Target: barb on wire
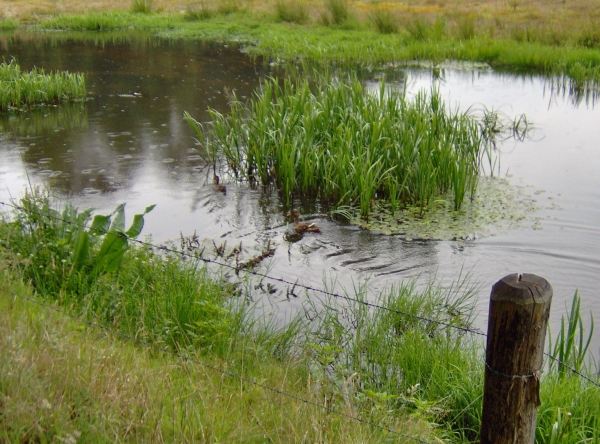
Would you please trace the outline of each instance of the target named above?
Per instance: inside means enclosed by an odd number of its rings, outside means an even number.
[[[478,336],[487,337],[485,333],[465,327],[441,321],[428,318],[370,302],[351,297],[337,293],[328,291],[280,278],[273,277],[250,269],[232,265],[201,257],[181,251],[170,248],[164,245],[160,246],[144,241],[131,238],[127,239],[131,241],[149,248],[152,248],[199,260],[207,264],[213,264],[221,267],[228,268],[238,273],[241,271],[254,276],[291,286],[293,288],[300,288],[347,301],[361,304],[371,308],[378,309],[430,323],[447,327]],[[600,388],[600,384],[557,358],[545,352],[546,356],[565,368],[594,385]],[[82,228],[89,228],[87,224],[81,224],[55,216],[33,212],[38,215],[44,216],[69,224]],[[16,204],[0,201],[0,205],[26,211],[32,212],[32,209],[27,209]]]
[[[56,307],[25,296],[20,296],[11,291],[12,296],[51,310],[64,316],[86,324],[91,327],[101,329],[113,336],[116,336],[126,340],[134,342],[142,346],[174,356],[185,361],[201,366],[210,370],[255,386],[324,410],[373,427],[392,434],[417,442],[424,444],[431,444],[420,438],[415,437],[346,413],[337,409],[320,404],[282,390],[274,387],[269,386],[257,381],[206,363],[182,353],[163,347],[157,345],[130,335],[111,329],[104,325],[95,322],[84,320],[67,312],[61,310]]]

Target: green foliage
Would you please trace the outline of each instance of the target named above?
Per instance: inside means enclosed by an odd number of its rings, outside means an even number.
[[[575,369],[579,372],[585,369],[585,359],[593,334],[594,327],[593,316],[591,320],[590,330],[586,337],[584,330],[582,317],[580,312],[581,300],[577,291],[576,291],[573,298],[571,309],[567,312],[566,327],[564,315],[561,319],[561,327],[559,332],[553,343],[551,334],[549,344],[549,353],[568,366]],[[559,364],[553,360],[549,361],[550,371],[556,370],[561,377],[565,377],[571,372],[568,368]]]
[[[308,7],[304,2],[295,0],[277,0],[275,4],[275,13],[277,18],[282,21],[287,22],[300,24],[304,24],[308,22],[310,17]]]
[[[135,215],[131,226],[126,231],[124,224],[125,219],[124,204],[119,205],[111,215],[95,215],[90,226],[86,228],[92,213],[91,209],[80,212],[69,203],[60,211],[52,207],[47,193],[39,189],[35,189],[30,193],[26,193],[19,203],[19,210],[15,211],[13,223],[5,223],[0,231],[1,237],[10,239],[10,248],[17,254],[28,259],[23,264],[22,270],[27,280],[31,282],[37,290],[55,297],[62,292],[75,292],[83,296],[101,275],[118,270],[126,251],[130,248],[129,239],[135,239],[140,233],[143,227],[145,214],[152,210],[154,206],[147,207],[143,214]]]
[[[148,14],[152,13],[153,4],[153,0],[132,0],[131,8],[131,12],[133,13],[137,13]]]
[[[399,29],[398,21],[397,18],[392,15],[389,10],[385,9],[377,9],[368,16],[370,20],[378,31],[382,34],[390,34],[397,33]]]
[[[324,0],[325,7],[329,14],[327,21],[335,25],[341,25],[349,19],[351,14],[348,0]]]
[[[459,209],[468,191],[474,191],[482,157],[487,155],[477,121],[457,111],[448,112],[437,91],[417,94],[413,100],[408,100],[401,94],[387,90],[383,82],[379,94],[367,94],[357,80],[346,83],[324,79],[320,81],[316,92],[312,92],[307,81],[294,82],[285,80],[282,87],[276,78],[263,83],[261,90],[251,98],[246,106],[234,101],[229,115],[223,115],[214,110],[210,111],[212,121],[206,130],[186,112],[185,118],[213,159],[219,154],[225,157],[230,173],[238,178],[266,186],[275,184],[289,204],[293,196],[312,196],[340,205],[355,204],[360,207],[362,217],[367,218],[374,200],[384,200],[394,203],[416,203],[423,209],[440,193],[453,192],[455,209]]]
[[[195,5],[189,5],[186,9],[184,16],[185,21],[191,21],[208,20],[216,14],[216,11],[209,7],[206,3],[203,2]]]
[[[0,31],[10,31],[15,30],[19,28],[19,23],[13,20],[9,19],[2,19],[4,20],[0,20]]]
[[[73,74],[66,72],[58,72],[47,74],[41,69],[34,68],[31,72],[22,72],[20,67],[13,58],[9,63],[4,62],[0,63],[0,111],[12,108],[20,108],[24,106],[58,103],[62,101],[83,99],[86,94],[85,78],[83,74]]]

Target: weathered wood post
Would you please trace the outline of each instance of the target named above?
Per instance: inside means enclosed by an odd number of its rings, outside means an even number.
[[[481,435],[481,444],[534,444],[537,414],[537,410],[540,405],[539,394],[545,336],[553,292],[551,285],[544,278],[531,274],[511,274],[498,281],[492,288],[490,304],[486,357]]]

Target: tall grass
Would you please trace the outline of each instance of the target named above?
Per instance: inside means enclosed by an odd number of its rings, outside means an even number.
[[[428,320],[440,321],[458,327],[470,327],[474,289],[466,278],[445,290],[430,285],[419,291],[412,283],[397,286],[378,296],[377,303],[410,315],[381,310],[371,310],[356,302],[344,308],[325,302],[325,309],[315,307],[314,313],[319,319],[318,327],[311,337],[313,365],[342,387],[351,383],[360,387],[357,397],[361,409],[384,410],[390,412],[406,412],[439,425],[443,436],[452,442],[478,442],[481,418],[484,365],[484,345],[466,333]],[[539,412],[536,443],[567,443],[596,442],[600,439],[600,389],[576,375],[565,377],[563,372],[552,365],[542,378],[540,395],[542,402]],[[579,325],[577,294],[568,317],[574,325]],[[598,382],[597,368],[577,367],[585,374]],[[358,296],[366,299],[366,291],[360,287],[356,292]],[[567,359],[568,365],[578,365],[580,359]],[[568,342],[568,335],[556,338],[560,344],[562,337]],[[582,352],[587,350],[583,341]]]
[[[292,23],[303,24],[308,22],[310,17],[308,6],[303,1],[295,0],[277,0],[275,3],[275,12],[276,16],[279,20]]]
[[[383,82],[377,94],[368,94],[357,80],[346,83],[335,80],[321,80],[313,94],[306,80],[295,82],[286,79],[281,86],[277,79],[269,79],[245,106],[235,101],[228,116],[211,109],[212,122],[203,126],[186,113],[186,118],[207,152],[224,156],[230,173],[239,179],[267,186],[275,184],[289,204],[293,197],[310,196],[338,205],[350,204],[359,206],[363,217],[367,218],[374,199],[383,199],[393,204],[412,203],[425,208],[433,199],[450,193],[455,209],[459,209],[465,197],[474,192],[482,156],[488,156],[478,123],[466,114],[448,110],[435,89],[428,94],[420,92],[412,99],[387,90]]]
[[[327,21],[335,25],[341,25],[349,19],[351,15],[349,1],[347,0],[324,0],[324,4],[325,8],[329,14],[327,17]]]
[[[7,63],[3,61],[0,65],[0,110],[5,110],[9,108],[19,108],[24,106],[56,103],[61,101],[82,99],[86,96],[85,78],[83,74],[73,74],[66,72],[58,72],[47,74],[41,69],[34,68],[31,72],[23,72],[14,59]]]
[[[137,13],[148,14],[152,13],[153,5],[153,0],[132,0],[131,7],[131,12],[133,13]]]
[[[383,34],[390,34],[397,33],[399,29],[398,19],[387,9],[377,9],[370,14],[369,18],[370,20],[378,31]]]

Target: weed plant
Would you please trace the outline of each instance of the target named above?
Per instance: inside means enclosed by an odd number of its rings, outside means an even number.
[[[313,94],[306,80],[295,82],[286,79],[281,86],[276,78],[266,81],[245,106],[235,101],[228,116],[210,109],[212,121],[204,127],[186,113],[186,118],[212,160],[224,155],[230,173],[239,179],[267,186],[275,184],[289,205],[294,196],[311,196],[339,205],[358,205],[363,218],[367,218],[374,199],[381,199],[390,202],[393,210],[406,203],[418,204],[423,209],[435,198],[451,192],[454,209],[459,209],[464,199],[474,193],[482,156],[488,156],[478,123],[466,114],[448,110],[436,89],[429,94],[420,92],[411,101],[402,94],[387,91],[384,82],[376,94],[367,93],[357,80],[347,83],[322,79]]]
[[[73,74],[66,72],[58,72],[47,74],[41,69],[34,68],[31,72],[22,72],[20,67],[14,59],[7,63],[3,61],[0,65],[0,110],[5,110],[11,108],[20,108],[26,106],[57,103],[62,101],[83,99],[86,95],[85,78],[83,74]]]
[[[326,23],[330,23],[334,25],[341,25],[348,21],[351,15],[350,6],[348,0],[324,0],[324,4],[326,9],[329,14],[325,19]]]
[[[206,3],[203,2],[196,5],[189,5],[186,9],[184,16],[184,20],[191,21],[208,20],[216,14],[216,11],[209,7]]]
[[[19,24],[17,21],[9,19],[0,19],[0,31],[10,31],[15,30],[19,28]]]
[[[277,18],[282,21],[291,23],[304,24],[308,22],[310,17],[308,6],[303,1],[293,0],[277,0],[275,4],[275,13]]]
[[[397,18],[387,9],[378,9],[370,14],[369,18],[379,33],[384,34],[391,34],[399,32],[399,26]]]
[[[133,13],[149,14],[152,13],[153,5],[153,0],[132,0],[131,11]]]

